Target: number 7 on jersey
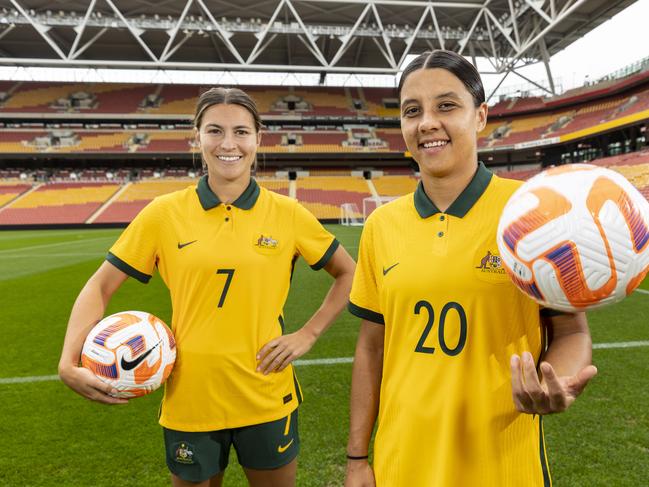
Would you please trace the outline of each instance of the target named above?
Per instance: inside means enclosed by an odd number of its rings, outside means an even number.
[[[234,273],[236,269],[218,269],[215,274],[225,274],[227,275],[223,289],[220,297],[219,302],[217,307],[219,308],[223,307]]]

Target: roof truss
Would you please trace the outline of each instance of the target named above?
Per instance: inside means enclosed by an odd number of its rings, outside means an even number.
[[[142,5],[114,0],[90,0],[83,11],[78,8],[54,13],[48,10],[30,8],[28,4],[34,0],[9,0],[9,9],[5,8],[0,16],[0,42],[11,38],[19,30],[33,32],[35,56],[12,51],[10,47],[0,49],[0,64],[65,66],[273,71],[369,73],[386,74],[396,73],[408,55],[432,48],[445,48],[488,58],[491,68],[488,72],[507,76],[523,63],[544,62],[548,71],[550,90],[553,91],[547,46],[544,38],[588,0],[485,0],[476,2],[401,0],[267,0],[259,3],[260,12],[248,18],[234,18],[223,15],[236,6],[228,0],[187,0],[158,2],[159,11],[174,12],[166,15],[147,15]],[[338,22],[319,22],[315,19],[330,12],[338,12]],[[113,39],[119,39],[120,48],[107,48]],[[66,29],[74,34],[63,35]]]

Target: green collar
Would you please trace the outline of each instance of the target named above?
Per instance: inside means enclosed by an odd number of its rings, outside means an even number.
[[[449,207],[445,213],[455,217],[463,218],[474,205],[486,189],[493,175],[491,171],[487,169],[481,161],[479,161],[477,171],[469,184]],[[417,211],[421,218],[427,218],[437,213],[442,213],[429,198],[424,189],[422,181],[420,181],[414,195],[414,204]]]
[[[208,176],[204,175],[198,182],[196,189],[201,205],[206,212],[222,203],[213,192],[209,186],[208,181]],[[249,210],[255,205],[260,193],[260,189],[255,180],[252,177],[249,184],[245,191],[231,204],[239,209]]]

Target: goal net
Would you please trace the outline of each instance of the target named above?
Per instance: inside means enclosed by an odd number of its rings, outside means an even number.
[[[345,203],[340,205],[341,213],[340,224],[347,226],[363,226],[362,215],[359,210],[357,205],[354,203]]]
[[[378,207],[397,198],[397,196],[379,196],[377,197],[367,197],[363,199],[363,210],[362,214],[363,220],[364,222],[370,214]]]

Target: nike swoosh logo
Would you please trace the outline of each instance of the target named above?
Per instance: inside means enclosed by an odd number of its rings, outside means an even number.
[[[131,370],[138,366],[141,362],[145,360],[150,353],[162,342],[160,341],[154,345],[154,346],[138,357],[132,361],[128,361],[122,356],[121,363],[121,368],[126,371]]]
[[[387,275],[388,272],[398,265],[400,264],[398,262],[394,264],[386,269],[387,268],[383,267],[383,274],[384,276]]]
[[[184,243],[180,243],[180,241],[177,245],[178,249],[181,249],[193,243],[197,242],[197,240],[195,240],[193,241],[188,242]]]
[[[283,453],[284,452],[290,447],[294,440],[295,439],[291,439],[291,441],[287,444],[284,446],[278,446],[277,450],[279,453]]]

